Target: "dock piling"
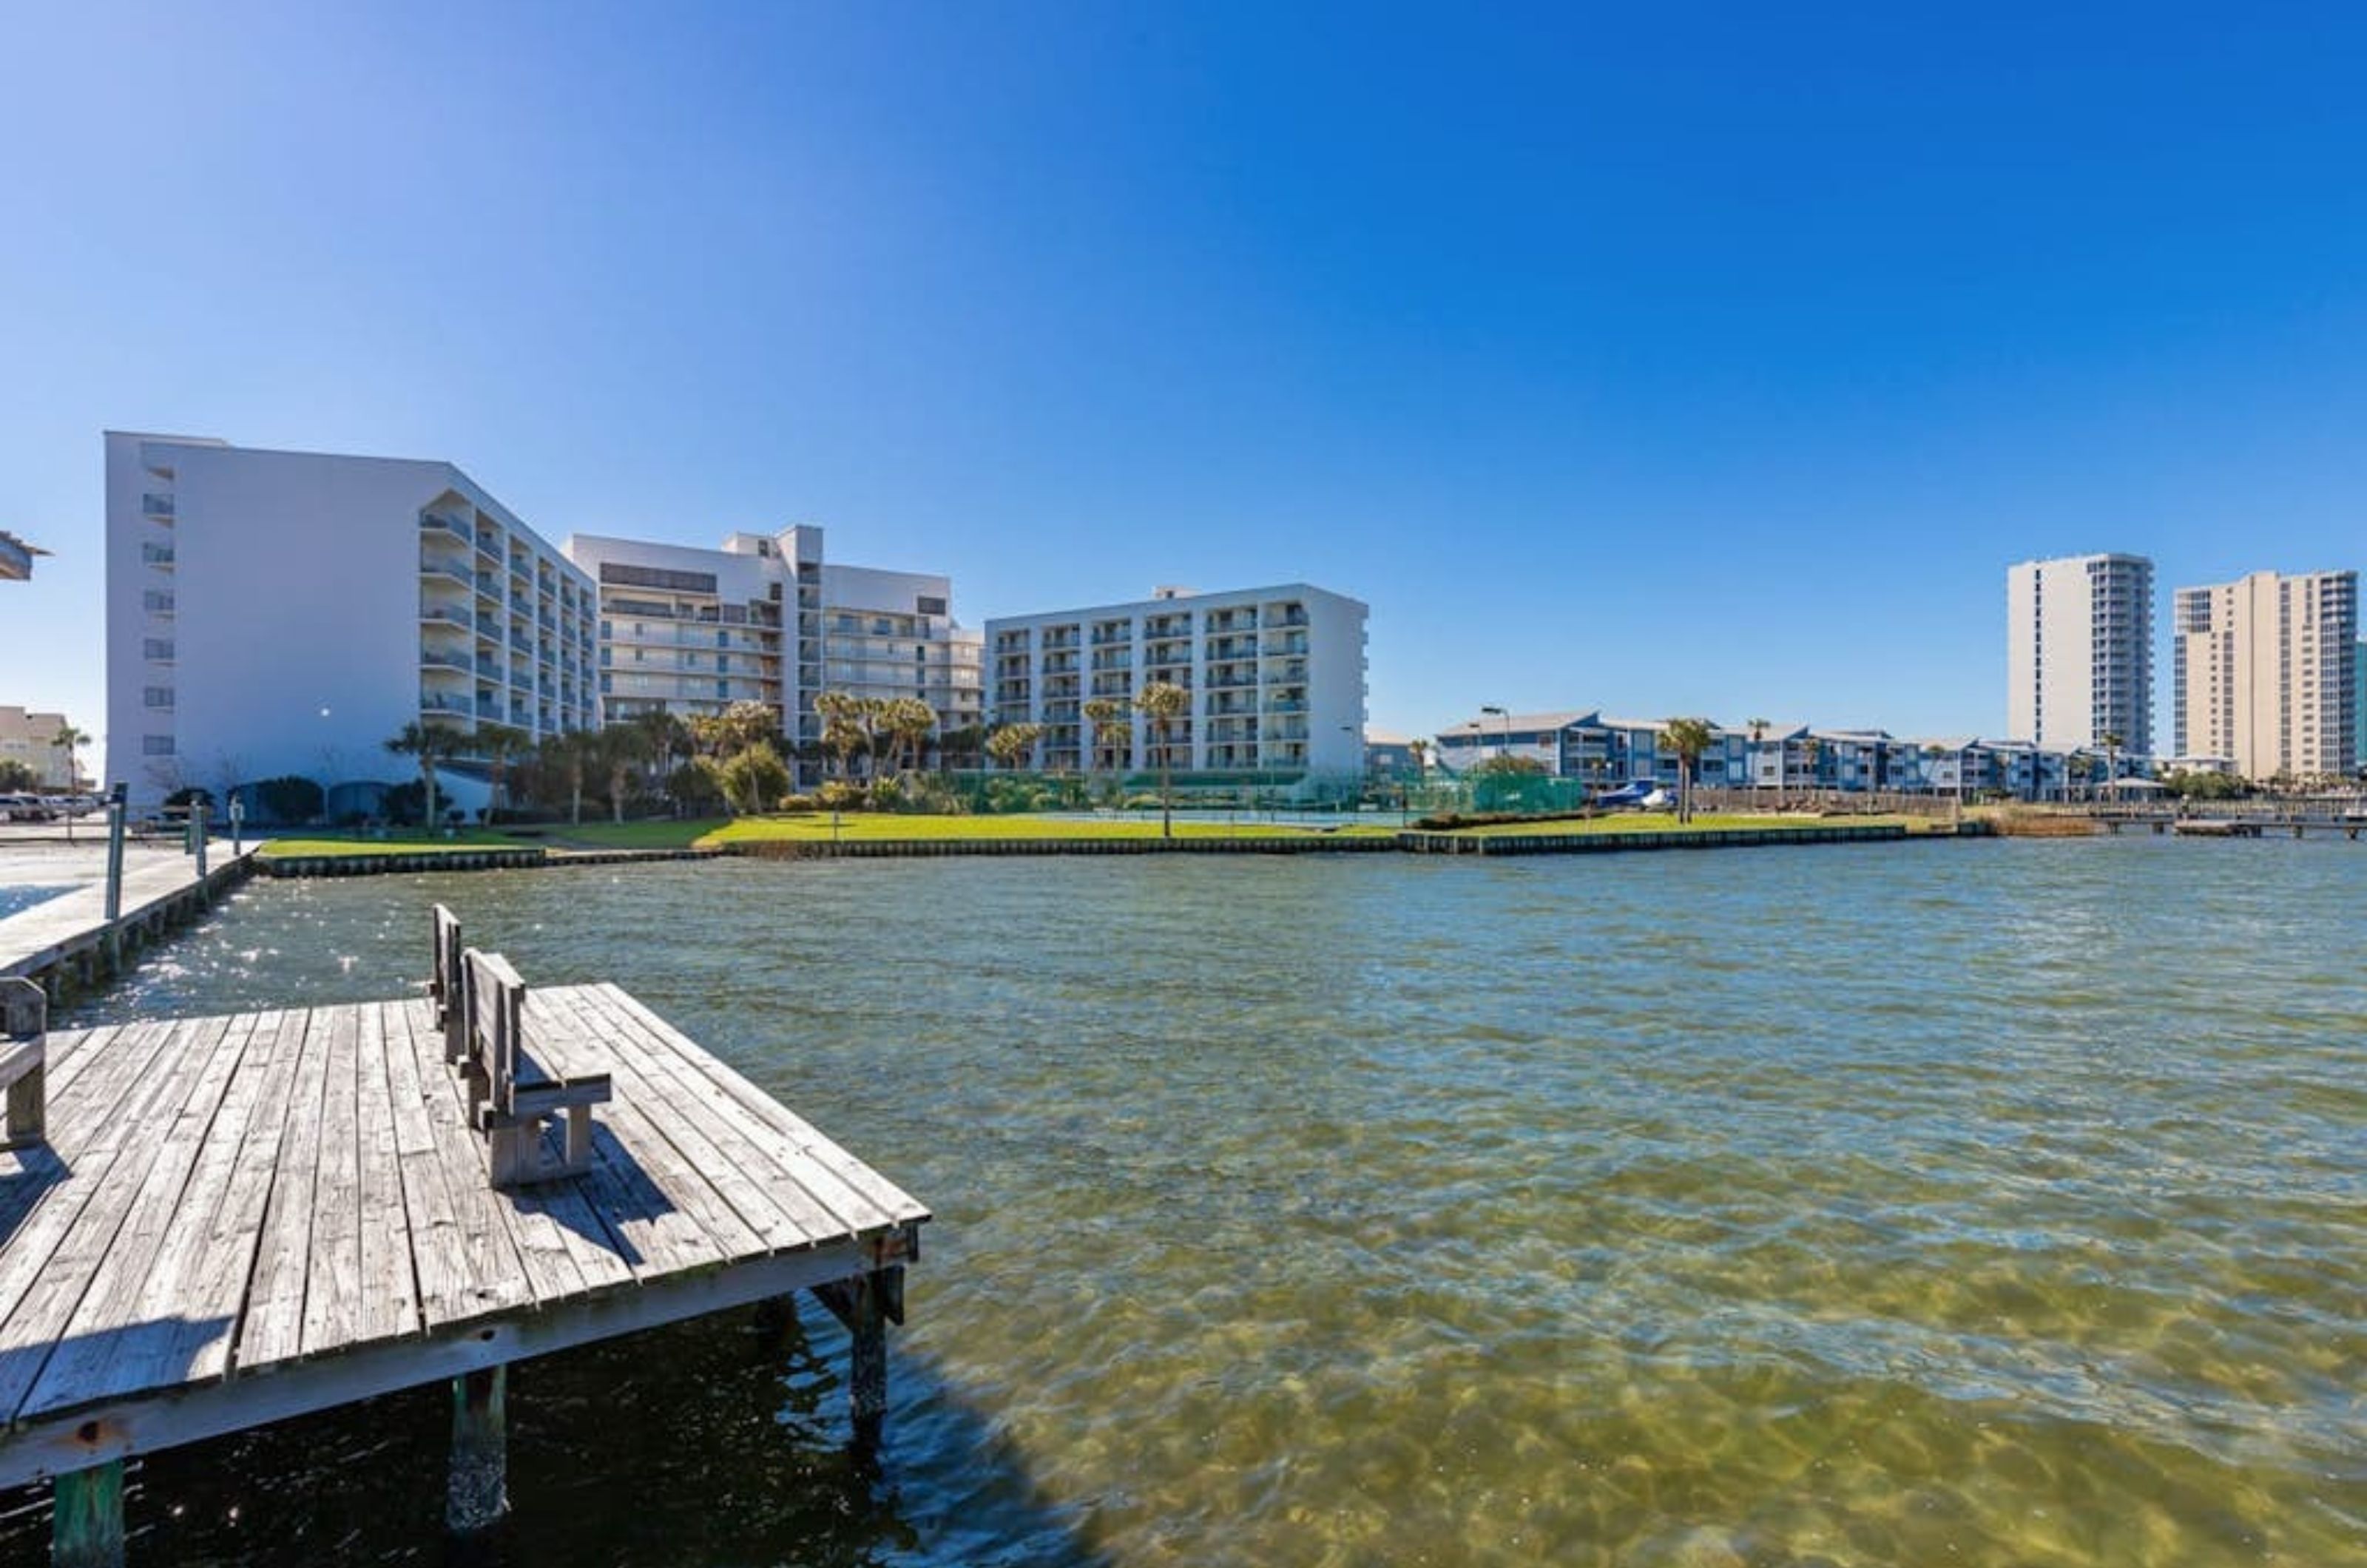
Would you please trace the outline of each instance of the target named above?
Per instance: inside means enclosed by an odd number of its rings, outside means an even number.
[[[447,1527],[456,1534],[471,1534],[494,1525],[507,1513],[505,1406],[506,1367],[500,1365],[454,1377],[452,1439],[447,1508]]]
[[[59,1474],[55,1483],[51,1562],[56,1568],[120,1568],[126,1560],[123,1506],[124,1462],[120,1460]]]
[[[894,1266],[813,1288],[816,1296],[850,1333],[849,1396],[855,1447],[862,1450],[877,1450],[888,1405],[887,1324],[902,1318],[902,1268]]]

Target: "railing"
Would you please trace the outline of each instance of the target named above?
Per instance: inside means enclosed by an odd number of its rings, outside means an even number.
[[[475,540],[474,533],[455,520],[435,513],[422,513],[420,519],[422,529],[439,530],[453,536],[464,544],[473,544]]]
[[[142,511],[145,515],[156,518],[173,518],[176,514],[175,497],[166,494],[144,493],[142,497]]]
[[[418,705],[423,712],[441,713],[470,714],[471,709],[469,704],[461,700],[439,694],[422,694]]]
[[[420,657],[422,666],[468,672],[472,666],[467,657],[423,648]]]
[[[454,626],[465,630],[471,626],[471,618],[467,613],[451,607],[438,605],[423,609],[420,617],[423,622]]]
[[[144,563],[162,566],[171,566],[176,560],[174,547],[143,543],[142,549],[142,558]]]

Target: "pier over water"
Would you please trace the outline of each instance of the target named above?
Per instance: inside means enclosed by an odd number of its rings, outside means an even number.
[[[611,984],[513,992],[515,1032],[498,1032],[493,998],[409,999],[152,1021],[40,1035],[38,992],[20,987],[15,1033],[42,1039],[45,1126],[0,1162],[0,1487],[56,1477],[58,1560],[100,1563],[121,1559],[121,1461],[129,1457],[447,1378],[456,1383],[448,1522],[469,1530],[502,1514],[504,1371],[511,1361],[811,1289],[852,1330],[855,1440],[873,1442],[885,1404],[884,1324],[901,1318],[901,1277],[928,1213],[916,1201]],[[563,1060],[574,1083],[595,1065],[606,1092],[580,1129],[535,1100],[546,1062]],[[503,1159],[522,1129],[549,1159]]]

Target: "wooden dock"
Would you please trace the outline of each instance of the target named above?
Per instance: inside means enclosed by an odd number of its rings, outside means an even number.
[[[153,941],[176,925],[203,910],[216,895],[251,874],[255,851],[234,854],[218,843],[202,876],[196,859],[170,850],[142,850],[125,865],[117,919],[108,921],[104,886],[75,888],[0,919],[0,978],[31,978],[56,997],[69,982],[88,987],[120,968],[127,953]]]
[[[150,1021],[48,1034],[47,1141],[0,1156],[0,1486],[57,1477],[60,1561],[119,1562],[122,1459],[448,1377],[458,1380],[450,1522],[471,1529],[501,1514],[502,1369],[520,1359],[811,1288],[855,1332],[857,1432],[885,1409],[884,1323],[901,1320],[901,1268],[915,1258],[923,1205],[611,984],[532,988],[525,1000],[525,1040],[602,1063],[614,1095],[596,1109],[585,1173],[502,1190],[490,1181],[485,1137],[432,1001],[416,999]]]

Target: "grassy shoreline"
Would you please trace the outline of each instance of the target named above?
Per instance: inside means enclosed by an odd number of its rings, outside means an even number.
[[[487,850],[544,850],[554,855],[615,850],[674,850],[773,843],[1001,841],[1132,841],[1162,837],[1157,818],[1089,818],[1025,815],[991,816],[844,813],[834,823],[827,812],[813,812],[727,818],[532,825],[508,829],[464,829],[449,839],[414,831],[371,837],[312,834],[271,840],[262,852],[275,860],[481,852]],[[1446,830],[1457,837],[1654,834],[1679,830],[1671,814],[1655,813],[1492,824]],[[1272,823],[1238,824],[1176,821],[1172,835],[1178,839],[1285,841],[1319,838],[1393,838],[1405,829],[1393,821],[1318,829]],[[1911,833],[1930,824],[1890,815],[1818,819],[1771,814],[1703,813],[1689,826],[1695,830],[1761,832],[1776,837],[1836,826],[1905,826]]]

